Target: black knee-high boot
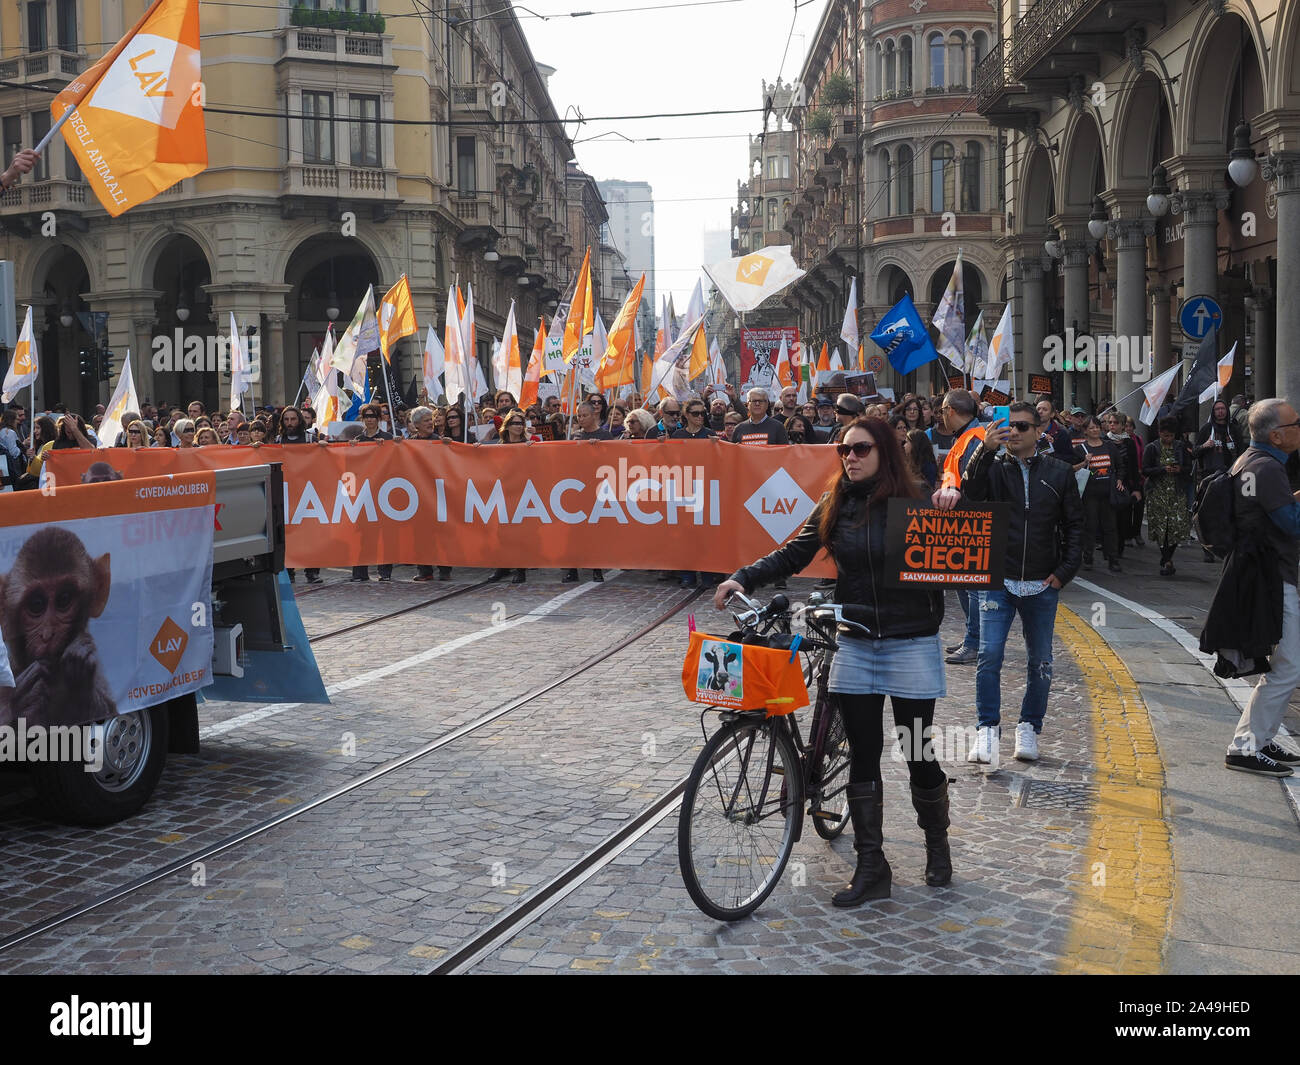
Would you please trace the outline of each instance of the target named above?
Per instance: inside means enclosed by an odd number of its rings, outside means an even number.
[[[835,894],[831,900],[836,907],[853,907],[869,900],[889,898],[891,893],[892,871],[883,854],[883,806],[882,783],[878,781],[848,784],[847,790],[850,812],[855,834],[855,849],[857,853],[857,868],[847,888]]]
[[[948,782],[946,778],[937,788],[925,789],[911,785],[912,802],[917,813],[917,825],[925,832],[926,866],[925,875],[926,883],[931,886],[945,886],[951,881],[952,867],[947,832],[950,823],[949,814]]]

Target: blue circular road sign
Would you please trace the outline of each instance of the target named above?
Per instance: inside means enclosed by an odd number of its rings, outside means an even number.
[[[1187,298],[1181,306],[1179,314],[1180,325],[1185,335],[1190,339],[1198,341],[1204,339],[1211,330],[1217,330],[1221,327],[1223,319],[1222,310],[1215,300],[1208,296],[1199,295]]]

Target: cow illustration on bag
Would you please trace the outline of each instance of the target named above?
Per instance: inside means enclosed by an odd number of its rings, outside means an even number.
[[[701,649],[697,685],[697,689],[700,694],[710,693],[711,697],[700,700],[707,702],[741,700],[743,696],[743,652],[740,646],[727,642],[706,640]]]

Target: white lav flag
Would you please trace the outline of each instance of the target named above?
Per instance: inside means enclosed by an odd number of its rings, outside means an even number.
[[[970,367],[966,362],[965,343],[966,332],[965,323],[963,278],[961,252],[959,251],[951,278],[931,324],[941,333],[937,347],[940,354],[946,357],[954,367],[964,374],[970,373]]]
[[[661,386],[680,400],[689,392],[689,382],[687,378],[690,356],[689,346],[696,332],[703,324],[703,318],[698,318],[682,330],[678,338],[653,364],[652,379],[647,395],[653,396]]]
[[[734,258],[703,268],[713,283],[738,314],[753,310],[766,300],[802,277],[806,273],[794,262],[791,245],[765,247],[760,251],[738,258]]]
[[[9,403],[21,389],[33,383],[38,375],[38,358],[32,323],[32,307],[28,306],[24,322],[10,365],[3,382],[3,394],[0,398],[5,403]]]
[[[840,335],[842,340],[848,345],[849,357],[850,361],[855,357],[859,346],[860,338],[857,320],[857,307],[856,276],[851,280],[851,286]]]
[[[1011,302],[1007,303],[987,349],[985,373],[979,373],[977,367],[977,376],[987,379],[998,379],[1004,367],[1010,364],[1014,368],[1014,338]]]
[[[242,410],[242,395],[249,391],[251,376],[249,362],[234,314],[230,311],[230,349],[231,391],[230,410]]]
[[[436,398],[442,394],[441,376],[445,365],[445,356],[442,345],[432,324],[427,329],[426,342],[423,355],[422,373],[424,386],[430,402],[436,401]]]
[[[1145,425],[1151,425],[1164,402],[1174,377],[1182,367],[1180,361],[1157,377],[1141,386],[1144,396],[1143,406],[1139,414],[1139,421]]]
[[[1234,342],[1230,350],[1217,364],[1217,379],[1200,394],[1199,402],[1203,403],[1213,399],[1217,400],[1220,392],[1227,387],[1231,379],[1237,342]]]
[[[98,433],[98,448],[105,448],[115,446],[117,437],[125,427],[122,423],[122,416],[128,412],[140,412],[140,406],[133,380],[128,351],[116,388],[104,414]]]

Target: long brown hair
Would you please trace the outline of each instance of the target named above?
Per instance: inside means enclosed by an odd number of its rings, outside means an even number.
[[[920,498],[924,493],[924,486],[914,474],[897,438],[894,428],[881,418],[859,417],[845,427],[840,439],[842,443],[852,429],[861,429],[871,437],[879,460],[878,472],[875,477],[876,485],[869,498],[863,517],[864,522],[871,506],[895,497],[906,498]],[[828,479],[824,489],[826,497],[818,525],[821,542],[826,547],[831,543],[840,510],[852,484],[842,467]]]

